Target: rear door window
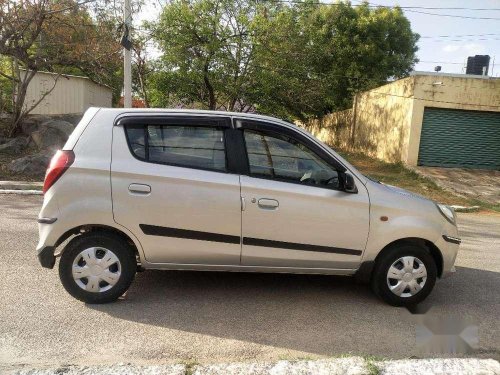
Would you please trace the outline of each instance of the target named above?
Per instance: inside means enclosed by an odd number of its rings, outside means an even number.
[[[139,159],[149,162],[191,168],[226,172],[226,154],[224,142],[224,129],[208,126],[164,125],[126,125],[125,129],[129,146],[132,153]]]

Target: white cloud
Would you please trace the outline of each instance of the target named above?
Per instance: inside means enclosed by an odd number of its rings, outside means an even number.
[[[485,51],[486,50],[484,45],[474,43],[470,43],[465,45],[462,48],[470,54],[483,54]]]
[[[444,46],[442,50],[445,52],[450,53],[460,51],[465,52],[470,55],[479,54],[483,54],[486,50],[485,46],[481,44],[473,43],[469,43],[467,44],[449,44]]]
[[[454,45],[450,44],[448,45],[446,45],[443,49],[444,52],[453,52],[457,51],[462,47],[458,45]]]

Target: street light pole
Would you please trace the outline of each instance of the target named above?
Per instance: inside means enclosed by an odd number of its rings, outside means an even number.
[[[131,65],[131,48],[124,47],[124,108],[132,108],[132,88]],[[123,17],[123,21],[125,30],[129,40],[131,40],[130,34],[132,21],[130,0],[124,0]]]

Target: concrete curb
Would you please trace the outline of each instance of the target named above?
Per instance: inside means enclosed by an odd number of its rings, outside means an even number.
[[[456,212],[476,212],[480,210],[480,206],[471,206],[469,207],[465,206],[453,205],[451,206],[455,211]]]
[[[491,375],[500,374],[500,363],[492,359],[458,358],[436,359],[418,359],[375,361],[357,357],[346,357],[330,359],[268,362],[256,363],[235,363],[200,365],[151,365],[143,366],[127,364],[120,364],[105,366],[76,366],[70,365],[52,369],[32,369],[12,370],[5,373],[20,375],[58,375],[63,373],[67,375],[117,375],[128,374],[137,375],[141,374],[148,375],[253,375],[309,375],[324,374],[369,375],[373,374],[396,375],[438,374],[443,375]]]
[[[0,189],[3,190],[41,190],[43,187],[43,182],[39,182],[19,181],[0,181]]]
[[[38,182],[16,181],[0,181],[0,194],[6,194],[29,195],[42,195],[43,182]]]
[[[43,194],[42,190],[16,190],[12,189],[10,190],[0,189],[0,194],[7,194],[26,195],[43,195]]]

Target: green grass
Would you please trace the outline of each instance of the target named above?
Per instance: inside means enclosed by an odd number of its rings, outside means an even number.
[[[474,198],[467,198],[459,196],[441,188],[432,180],[426,177],[421,176],[401,163],[390,163],[369,157],[361,153],[343,152],[339,152],[343,157],[351,163],[364,174],[382,182],[386,184],[397,186],[408,190],[438,202],[453,205],[459,205],[469,207],[474,206],[478,206],[482,209],[487,210],[500,211],[500,205],[487,203]]]

